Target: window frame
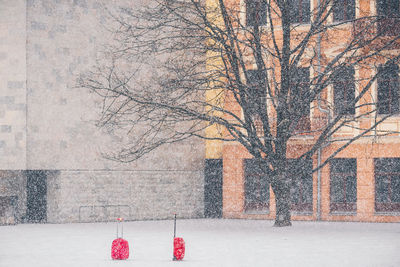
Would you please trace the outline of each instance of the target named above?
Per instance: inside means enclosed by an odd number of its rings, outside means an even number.
[[[356,0],[335,0],[332,7],[333,8],[332,17],[333,21],[336,22],[354,20],[356,17]],[[342,11],[340,13],[334,12],[338,10]],[[338,14],[343,16],[338,17]],[[348,7],[350,3],[352,6]],[[339,8],[341,7],[346,7],[344,8]]]
[[[296,171],[295,168],[291,167],[296,159],[288,159],[288,174],[291,178],[291,210],[297,212],[308,212],[313,213],[313,172],[312,174],[313,164],[312,159],[305,161],[303,166],[301,169],[302,172],[299,180],[298,177],[299,177],[298,173],[292,173]],[[299,202],[294,203],[294,196],[295,190],[299,190],[298,195]],[[307,192],[309,192],[310,196],[306,196]],[[306,188],[308,184],[311,187]],[[311,202],[306,201],[311,199]]]
[[[265,162],[253,158],[249,159],[243,159],[244,175],[244,213],[251,213],[255,212],[260,213],[268,213],[270,208],[270,187],[269,170]],[[249,192],[250,186],[255,186],[248,183],[255,181],[249,179],[256,179],[255,183],[258,190],[258,192]],[[261,172],[264,170],[265,174]],[[263,199],[264,195],[266,197]]]
[[[400,34],[400,0],[376,0],[376,13],[378,17],[377,30],[378,34],[385,36],[395,36]],[[396,2],[393,6],[389,6],[388,3],[389,1],[394,2],[392,1],[397,1],[397,10],[395,10]]]
[[[265,1],[261,0],[244,0],[245,4],[245,18],[246,26],[251,27],[253,27],[257,25],[259,26],[263,26],[267,25],[267,8],[265,4]],[[249,9],[251,8],[249,7],[253,5],[259,5],[255,7],[253,6],[254,9]],[[257,10],[257,7],[263,7],[263,9],[261,10]]]
[[[330,200],[330,213],[341,212],[357,212],[357,162],[356,158],[335,158],[330,161],[330,190],[329,194]],[[342,184],[343,194],[343,201],[339,202],[334,201],[334,183],[340,179]],[[355,201],[349,201],[350,196],[349,196],[348,192],[350,192],[347,187],[349,178],[354,179],[353,184],[355,184],[355,190],[354,194]],[[340,169],[345,166],[351,166],[351,169]]]
[[[247,91],[250,98],[253,97],[255,101],[253,102],[255,107],[254,111],[250,110],[251,115],[254,123],[254,127],[256,128],[256,132],[257,136],[263,136],[263,128],[262,124],[261,119],[258,115],[257,109],[262,109],[266,110],[266,96],[260,95],[259,92],[261,92],[263,87],[265,87],[265,73],[257,69],[251,69],[246,71],[248,75],[247,86]]]
[[[289,5],[291,6],[290,8],[290,12],[291,24],[310,24],[311,22],[311,1],[309,0],[290,0]]]
[[[387,64],[388,63],[378,66],[377,83],[377,112],[379,115],[392,114],[396,114],[400,113],[400,77],[399,75],[400,69],[398,65],[393,63]],[[394,66],[394,71],[390,70],[388,71],[384,68],[390,68],[390,66]],[[394,97],[392,92],[396,92],[394,93],[397,94],[397,100],[395,94]],[[385,85],[384,82],[391,84],[388,86]],[[387,92],[382,90],[386,90],[390,90]],[[387,103],[385,102],[390,101]]]
[[[310,68],[308,67],[294,67],[294,69],[292,69],[292,74],[291,76],[292,78],[290,82],[290,86],[291,94],[294,93],[293,89],[296,88],[296,94],[294,95],[298,95],[300,96],[307,92],[310,92]],[[304,106],[304,110],[308,112],[296,122],[297,124],[296,131],[300,134],[306,134],[306,133],[311,131],[311,123],[310,104],[306,105],[305,103]],[[299,75],[299,72],[303,72],[304,71],[308,74],[308,79],[303,79],[306,75]]]
[[[333,95],[334,111],[335,115],[344,114],[344,115],[355,116],[355,102],[354,104],[356,86],[355,81],[355,70],[353,66],[346,66],[337,73],[336,77],[345,77],[344,79],[340,78],[333,81]],[[350,108],[349,104],[353,101],[353,105]],[[344,107],[340,108],[339,107],[344,103]],[[343,98],[339,97],[343,94]],[[343,90],[339,92],[339,90]]]
[[[375,212],[400,212],[400,185],[399,187],[399,191],[397,192],[398,196],[397,197],[399,201],[393,201],[393,194],[392,181],[395,176],[399,179],[398,183],[400,184],[400,158],[374,158],[374,168],[375,190],[374,189],[375,197]],[[381,201],[378,199],[382,199],[382,196],[379,196],[379,184],[380,180],[384,180],[385,179],[388,181],[387,186],[388,184],[387,201]],[[381,161],[383,166],[386,165],[384,169],[380,170],[378,167]],[[387,170],[388,167],[393,167],[395,168],[391,170]],[[393,166],[396,164],[398,165],[395,167]]]

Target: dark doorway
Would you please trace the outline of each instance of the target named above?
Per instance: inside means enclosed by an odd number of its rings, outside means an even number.
[[[47,218],[47,175],[46,171],[40,170],[26,170],[27,182],[27,206],[26,221],[30,223],[41,223],[46,222]]]
[[[222,159],[206,159],[205,164],[205,178],[204,197],[204,201],[205,209],[204,214],[206,218],[222,218],[222,195],[223,173],[223,166]]]

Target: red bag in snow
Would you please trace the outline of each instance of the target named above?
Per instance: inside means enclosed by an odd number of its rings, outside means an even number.
[[[174,249],[173,254],[174,258],[172,259],[177,260],[181,260],[184,258],[185,252],[185,243],[183,239],[184,238],[176,237],[174,239]]]
[[[129,245],[127,240],[121,238],[117,238],[112,242],[111,255],[112,259],[115,260],[123,260],[128,259],[129,255]]]
[[[118,218],[117,231],[117,239],[113,240],[111,250],[111,256],[113,260],[123,260],[128,259],[129,255],[129,246],[128,241],[122,238],[123,234],[123,225],[121,225],[121,237],[119,237],[119,225],[122,221],[123,220],[122,218]]]

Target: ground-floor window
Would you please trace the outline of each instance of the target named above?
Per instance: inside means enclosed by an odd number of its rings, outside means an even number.
[[[330,212],[356,212],[357,208],[357,166],[356,159],[352,158],[336,158],[331,160],[330,167]]]
[[[400,158],[378,158],[374,160],[375,166],[375,210],[378,212],[400,212]]]
[[[312,212],[313,208],[312,206],[313,198],[313,187],[312,164],[312,160],[302,160],[299,167],[297,169],[294,164],[298,165],[294,159],[288,159],[289,165],[288,170],[292,180],[291,189],[291,210],[301,212]]]
[[[244,176],[245,206],[245,212],[269,212],[270,192],[270,184],[268,172],[268,168],[265,162],[260,160],[252,159],[244,159]]]

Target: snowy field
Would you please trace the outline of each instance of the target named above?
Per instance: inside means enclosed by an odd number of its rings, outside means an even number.
[[[131,266],[145,267],[172,266],[219,266],[235,267],[270,266],[311,266],[341,266],[379,266],[400,266],[400,224],[341,223],[313,222],[294,222],[292,228],[273,228],[273,221],[252,220],[213,220],[201,219],[197,220],[178,220],[177,230],[179,236],[184,237],[186,244],[186,256],[183,262],[172,262],[173,220],[124,222],[124,238],[128,240],[131,250],[130,258],[125,261],[111,261],[110,251],[111,243],[116,234],[116,223],[78,224],[24,224],[13,226],[0,226],[0,267],[33,267],[37,266],[70,267],[83,266],[87,267],[108,266],[116,267]]]

